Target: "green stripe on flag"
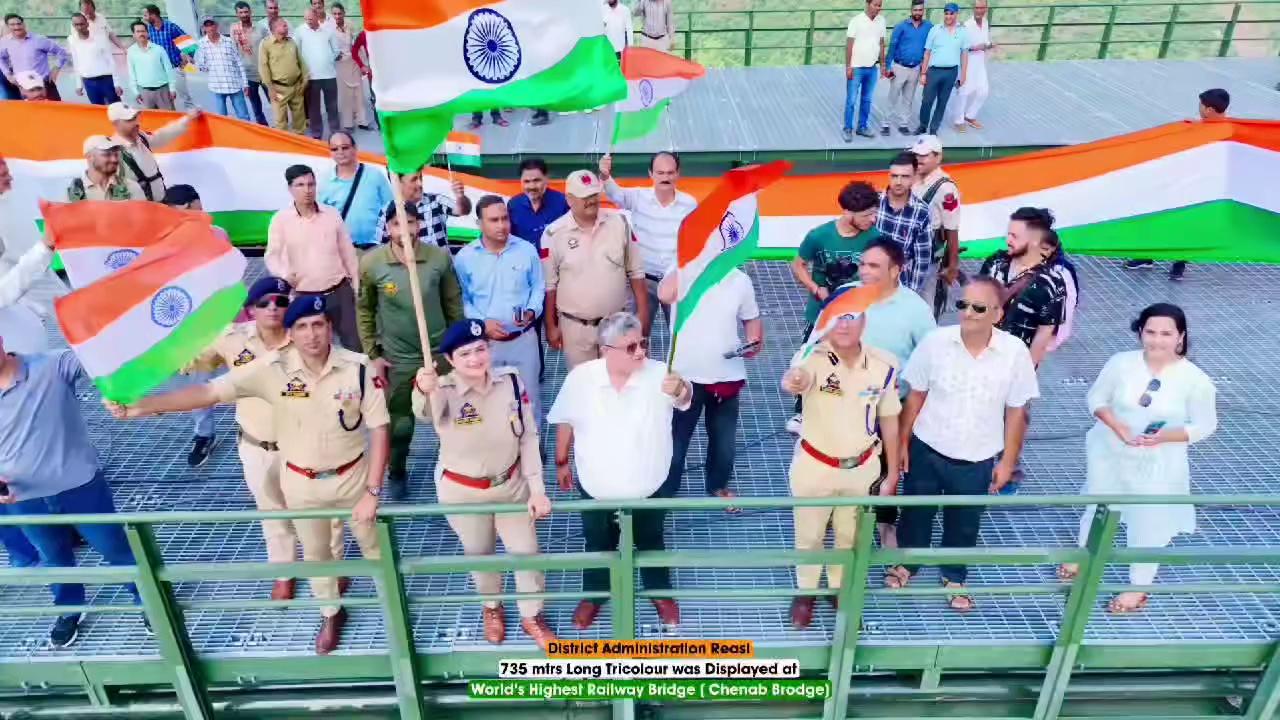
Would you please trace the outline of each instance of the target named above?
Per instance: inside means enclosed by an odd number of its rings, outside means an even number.
[[[691,315],[703,296],[725,278],[730,272],[753,258],[759,246],[760,218],[757,212],[748,235],[735,246],[721,253],[711,260],[686,293],[680,300],[676,308],[676,320],[672,331],[673,335],[679,333],[687,317]]]
[[[670,103],[670,99],[663,99],[653,107],[646,110],[631,112],[616,112],[615,117],[612,144],[644,137],[656,130],[666,110]]]
[[[159,386],[188,364],[221,333],[243,308],[247,295],[246,287],[240,282],[214,294],[197,308],[162,340],[109,375],[93,379],[102,395],[109,400],[124,404],[134,403],[151,390]]]
[[[450,167],[471,167],[478,168],[482,166],[482,161],[481,156],[477,155],[463,154],[448,154],[447,156]]]
[[[445,104],[428,108],[396,112],[379,112],[388,161],[391,171],[399,173],[415,172],[428,162],[451,130],[455,115],[498,108],[537,108],[552,111],[585,110],[612,103],[627,96],[627,85],[620,71],[612,45],[606,36],[601,35],[582,39],[559,63],[538,74],[488,90],[473,90]]]

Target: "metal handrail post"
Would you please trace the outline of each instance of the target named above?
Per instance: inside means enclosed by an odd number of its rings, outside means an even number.
[[[621,509],[617,514],[617,521],[619,526],[618,557],[610,569],[612,594],[613,639],[630,640],[635,638],[635,572],[634,511]],[[630,699],[612,701],[612,720],[635,720],[635,701]]]
[[[1053,24],[1058,6],[1054,5],[1049,8],[1048,17],[1042,31],[1037,53],[1037,61],[1044,61],[1047,56],[1048,47],[1051,43],[1051,36]]]
[[[1218,57],[1225,57],[1228,53],[1234,38],[1234,34],[1242,9],[1242,4],[1238,2],[1234,4],[1231,17],[1224,31],[1224,35],[1219,47]]]
[[[804,65],[808,66],[812,65],[813,55],[813,47],[816,18],[816,10],[810,10],[808,27],[806,33],[804,60]]]
[[[1171,7],[1169,18],[1166,23],[1162,40],[1159,48],[1158,59],[1166,59],[1170,45],[1173,38],[1175,26],[1180,13],[1180,6],[1174,3]]]
[[[1245,720],[1263,720],[1276,717],[1280,710],[1280,643],[1276,643],[1275,647],[1270,655],[1266,668],[1261,677],[1244,715]]]
[[[421,690],[421,678],[418,665],[403,578],[399,572],[399,557],[392,530],[393,520],[377,519],[376,528],[380,554],[376,587],[382,603],[386,627],[388,649],[399,708],[399,717],[405,720],[424,720],[426,715]]]
[[[854,546],[843,562],[842,582],[837,595],[838,605],[827,677],[831,683],[831,696],[824,701],[823,720],[838,720],[845,717],[856,649],[863,618],[871,558],[874,552],[873,542],[876,520],[874,511],[864,507],[857,508],[858,520]]]
[[[747,27],[745,33],[744,66],[751,67],[752,62],[755,16],[755,13],[752,9],[747,12]]]
[[[1106,59],[1109,51],[1114,28],[1118,12],[1118,5],[1111,5],[1109,13],[1107,23],[1104,29],[1097,56],[1097,59]]]

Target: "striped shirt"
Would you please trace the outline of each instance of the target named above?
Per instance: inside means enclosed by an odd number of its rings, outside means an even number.
[[[906,261],[900,278],[903,285],[919,293],[923,291],[932,258],[932,237],[929,208],[925,203],[913,196],[908,195],[908,202],[900,212],[894,209],[886,192],[882,197],[875,226],[883,235],[891,239],[902,249]]]
[[[636,0],[632,14],[642,19],[640,30],[643,34],[653,39],[671,35],[675,33],[673,6],[672,0]]]
[[[223,95],[241,93],[247,86],[246,73],[240,58],[240,54],[234,42],[221,35],[216,43],[203,36],[198,43],[195,59],[198,70],[208,74],[208,87],[211,92]]]
[[[686,216],[696,208],[697,201],[686,193],[677,191],[673,203],[665,206],[659,201],[653,187],[641,188],[622,188],[611,178],[605,182],[605,191],[609,199],[621,208],[630,212],[631,223],[639,246],[642,264],[646,276],[660,278],[675,263],[679,228]]]

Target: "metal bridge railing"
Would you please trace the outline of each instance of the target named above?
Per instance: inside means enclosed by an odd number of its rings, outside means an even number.
[[[0,516],[0,526],[121,523],[136,559],[136,566],[0,569],[0,584],[33,586],[56,582],[137,583],[142,605],[8,605],[0,613],[8,617],[52,616],[67,613],[145,613],[155,631],[163,672],[187,718],[212,718],[210,664],[194,652],[183,613],[211,609],[230,611],[281,607],[310,608],[333,602],[308,599],[179,601],[172,584],[187,581],[234,581],[326,576],[371,577],[377,586],[376,598],[340,598],[345,607],[380,607],[387,637],[386,656],[313,658],[331,668],[324,677],[393,680],[400,717],[411,720],[426,717],[423,693],[426,665],[415,647],[409,606],[539,597],[554,600],[608,597],[614,639],[633,639],[636,631],[636,601],[655,594],[637,589],[634,577],[638,567],[760,568],[815,564],[842,564],[845,580],[838,590],[801,591],[791,588],[677,589],[660,595],[725,601],[835,594],[839,600],[834,635],[822,661],[810,665],[832,683],[833,695],[823,706],[823,720],[845,717],[864,610],[868,597],[946,595],[946,588],[913,586],[895,591],[867,583],[873,564],[941,565],[954,563],[1022,566],[1079,562],[1080,572],[1073,582],[1007,586],[968,586],[969,595],[1065,594],[1065,609],[1047,661],[1036,665],[1043,676],[1033,718],[1057,718],[1079,660],[1087,624],[1099,594],[1134,590],[1158,594],[1213,593],[1280,593],[1280,583],[1171,583],[1145,587],[1103,583],[1103,569],[1110,563],[1155,562],[1171,565],[1280,563],[1280,547],[1193,547],[1134,549],[1113,547],[1120,519],[1106,504],[1195,504],[1199,506],[1280,506],[1280,496],[1062,496],[1017,496],[685,499],[608,502],[578,500],[554,503],[556,512],[608,509],[619,511],[620,536],[618,552],[476,556],[403,557],[394,538],[397,521],[439,515],[525,511],[518,505],[389,506],[380,511],[377,529],[382,558],[288,564],[228,562],[168,562],[156,541],[155,527],[180,523],[232,523],[274,518],[345,518],[341,511],[119,513],[114,515]],[[776,509],[803,506],[859,506],[860,521],[854,550],[804,552],[786,548],[636,552],[632,515],[638,508],[720,512],[731,505],[748,509]],[[1008,509],[1099,504],[1085,547],[984,547],[968,549],[880,549],[874,545],[875,507],[882,505],[988,506]],[[576,571],[594,567],[609,568],[611,585],[608,593],[553,592],[411,597],[405,591],[406,576],[525,569]],[[1237,669],[1260,673],[1255,691],[1242,715],[1253,720],[1273,717],[1280,705],[1280,642],[1267,649],[1270,662]],[[67,662],[82,679],[98,659],[69,657],[66,661],[16,665],[25,686],[67,684]],[[269,666],[271,679],[295,685],[317,681],[319,665],[293,658],[247,659],[258,674]],[[471,662],[471,676],[496,676],[496,654]],[[12,693],[17,685],[14,665],[0,662],[0,693]],[[109,703],[110,693],[98,681],[81,682],[94,702]],[[1232,663],[1207,651],[1197,662],[1204,667],[1230,670]],[[635,710],[628,700],[614,703],[614,718],[631,717]],[[118,686],[151,682],[138,676],[112,676]],[[1142,666],[1163,669],[1159,653]],[[1175,652],[1181,644],[1171,640],[1156,644]],[[236,663],[220,658],[225,675]]]

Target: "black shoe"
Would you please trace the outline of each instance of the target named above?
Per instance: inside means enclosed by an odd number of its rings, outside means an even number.
[[[73,644],[78,637],[78,628],[81,618],[80,614],[72,614],[58,617],[50,630],[49,639],[51,646],[55,648],[65,648]]]
[[[1172,264],[1169,273],[1169,279],[1175,281],[1181,281],[1184,277],[1187,263],[1184,261],[1177,261]]]
[[[910,135],[911,131],[909,127],[905,125],[901,125],[897,128],[899,133],[905,135]]]
[[[200,467],[207,463],[212,452],[217,445],[218,441],[216,436],[209,437],[195,436],[193,447],[188,456],[188,463],[192,468]]]
[[[923,135],[927,134],[926,128],[922,125],[918,126],[914,132],[915,135]]]
[[[363,125],[358,125],[359,130],[371,131],[375,129],[370,125],[366,124],[365,124],[361,124]]]
[[[535,113],[531,120],[531,125],[536,126],[543,126],[549,124],[550,120],[549,113],[542,112],[544,113]]]
[[[1138,260],[1130,260],[1125,262],[1123,266],[1124,270],[1146,269],[1154,266],[1154,260],[1136,259]]]
[[[387,485],[387,496],[389,500],[396,502],[402,502],[408,499],[407,476],[407,474],[393,474],[389,475]]]
[[[887,126],[883,126],[880,132],[881,136],[885,136],[886,137],[890,135],[890,128]]]

